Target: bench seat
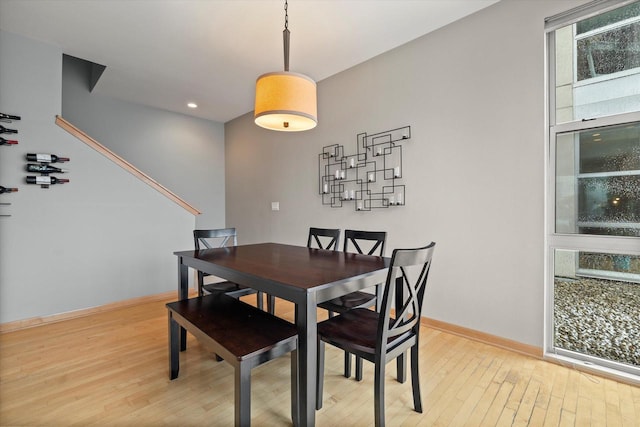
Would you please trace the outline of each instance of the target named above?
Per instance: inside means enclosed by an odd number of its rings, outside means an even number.
[[[169,323],[169,359],[170,377],[173,381],[179,375],[180,327],[184,328],[192,334],[207,348],[215,353],[234,367],[235,375],[235,426],[250,426],[250,390],[251,368],[291,352],[291,388],[292,418],[295,422],[297,415],[297,330],[294,325],[284,320],[222,293],[218,293],[174,302],[167,304]]]

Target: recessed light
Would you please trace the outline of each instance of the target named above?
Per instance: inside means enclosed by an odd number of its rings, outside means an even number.
[[[196,103],[191,102],[187,104],[188,107],[194,109],[198,107]]]

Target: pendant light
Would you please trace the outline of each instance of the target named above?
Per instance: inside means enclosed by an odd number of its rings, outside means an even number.
[[[254,114],[255,124],[267,129],[282,131],[302,131],[314,128],[317,124],[317,105],[316,84],[313,79],[305,75],[289,71],[289,45],[290,33],[288,29],[288,4],[285,0],[285,28],[283,32],[284,56],[284,72],[272,72],[261,75],[256,82],[256,92]]]

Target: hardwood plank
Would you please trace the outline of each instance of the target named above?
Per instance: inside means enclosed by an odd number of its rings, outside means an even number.
[[[531,379],[528,384],[517,410],[513,424],[515,426],[525,426],[529,425],[530,421],[539,392],[540,388],[540,383],[535,380]]]
[[[575,421],[577,426],[586,426],[591,425],[591,412],[593,400],[587,397],[579,396],[577,400],[576,415]]]
[[[576,417],[575,413],[564,409],[562,409],[561,414],[560,420],[559,427],[572,427],[576,426]]]
[[[559,426],[562,412],[562,398],[557,396],[552,395],[549,401],[549,403],[545,412],[543,426],[546,427],[550,427]]]
[[[488,409],[482,422],[483,425],[496,425],[501,416],[509,397],[512,392],[514,388],[514,384],[505,380],[500,387],[494,399]]]
[[[631,389],[636,387],[625,384],[616,383],[616,389],[620,404],[621,418],[621,426],[626,427],[637,426],[640,422],[640,412],[636,412],[634,408],[633,399]]]
[[[469,427],[482,425],[482,421],[486,415],[489,408],[499,390],[500,386],[498,383],[491,382],[485,389],[479,401],[471,413],[468,419],[464,422],[463,426],[469,426]]]

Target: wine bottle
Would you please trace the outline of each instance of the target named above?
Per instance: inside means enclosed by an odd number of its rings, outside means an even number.
[[[18,130],[6,128],[4,126],[0,125],[0,134],[14,134],[18,133]]]
[[[16,140],[9,140],[2,137],[0,137],[0,145],[14,145],[18,144],[18,141]]]
[[[18,190],[18,188],[10,188],[2,186],[0,186],[0,194],[5,193],[17,192]]]
[[[71,160],[68,158],[62,157],[52,154],[38,154],[28,153],[26,156],[27,160],[31,161],[35,161],[43,163],[48,163],[65,162]]]
[[[69,182],[69,179],[65,179],[57,178],[53,176],[27,176],[25,181],[29,184],[50,185],[56,184],[60,184]]]
[[[25,169],[29,172],[36,172],[48,174],[51,173],[63,173],[68,172],[68,170],[55,167],[48,164],[39,164],[28,163]]]
[[[0,113],[0,119],[15,120],[21,120],[21,117],[19,116],[11,115],[3,113]]]

